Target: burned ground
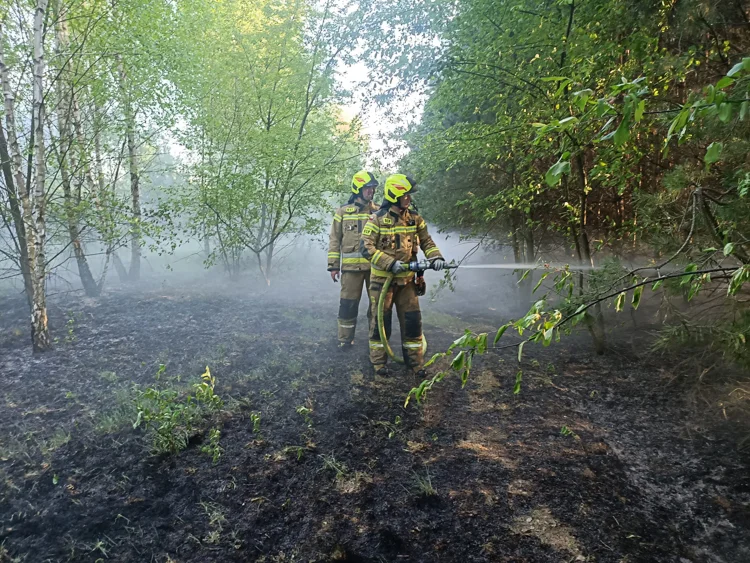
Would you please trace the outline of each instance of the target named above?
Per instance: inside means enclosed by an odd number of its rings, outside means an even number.
[[[368,369],[366,343],[361,336],[353,350],[338,351],[335,341],[335,295],[269,301],[258,295],[167,287],[138,294],[115,289],[96,302],[66,296],[52,302],[51,324],[58,341],[53,352],[31,356],[23,300],[5,297],[0,305],[0,367],[3,405],[0,414],[0,561],[174,561],[358,561],[362,562],[511,561],[692,561],[737,562],[750,560],[750,481],[747,455],[737,446],[742,428],[691,406],[685,388],[669,383],[676,374],[667,364],[617,347],[605,357],[595,357],[584,334],[550,347],[526,347],[521,394],[512,393],[518,368],[513,350],[489,354],[478,363],[465,390],[455,379],[446,380],[421,406],[402,407],[413,382],[400,372],[389,378],[374,377]],[[220,427],[222,454],[216,463],[201,451],[206,434],[193,435],[187,449],[175,455],[152,456],[142,429],[134,429],[133,386],[150,387],[160,364],[166,364],[164,379],[182,388],[194,382],[209,365],[226,404],[212,422]],[[432,351],[446,348],[463,325],[481,329],[502,319],[435,310],[426,304],[425,327]],[[251,413],[260,414],[259,432],[254,431]]]

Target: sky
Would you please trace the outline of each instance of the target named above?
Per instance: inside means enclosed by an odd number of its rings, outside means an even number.
[[[388,139],[389,133],[405,122],[417,121],[421,116],[425,100],[420,96],[414,96],[406,100],[392,101],[393,106],[389,108],[395,115],[388,115],[384,108],[365,101],[362,89],[370,80],[370,72],[365,61],[361,60],[354,64],[341,67],[337,72],[336,80],[354,93],[352,101],[344,106],[344,118],[348,120],[359,114],[364,126],[364,131],[370,139],[370,153],[365,160],[368,167],[381,167],[384,173],[395,173],[398,160],[409,151],[404,142],[394,138]]]

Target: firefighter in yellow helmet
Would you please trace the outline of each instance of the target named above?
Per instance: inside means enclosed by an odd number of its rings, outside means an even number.
[[[360,301],[363,287],[367,290],[369,286],[370,272],[370,262],[359,253],[359,242],[361,233],[365,224],[372,213],[378,209],[372,201],[378,182],[371,172],[362,170],[353,175],[351,189],[352,194],[347,204],[335,211],[329,237],[328,268],[333,282],[341,281],[340,304],[338,316],[338,338],[340,348],[353,344]],[[371,313],[368,306],[368,318]]]
[[[388,375],[386,350],[380,338],[377,317],[377,308],[382,288],[390,272],[394,277],[384,302],[384,325],[386,336],[390,338],[391,330],[392,308],[395,304],[400,327],[404,360],[409,368],[419,377],[425,377],[422,341],[422,321],[418,298],[420,293],[415,281],[415,273],[409,270],[408,261],[415,259],[419,247],[436,270],[442,270],[445,265],[444,258],[429,234],[424,219],[410,209],[412,194],[416,192],[414,180],[402,174],[394,174],[387,178],[384,189],[385,198],[380,208],[365,225],[360,242],[361,255],[371,262],[370,292],[371,315],[370,320],[370,360],[376,373],[380,375]]]

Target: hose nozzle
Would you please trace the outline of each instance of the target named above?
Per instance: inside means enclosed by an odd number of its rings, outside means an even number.
[[[413,272],[425,272],[423,271],[434,269],[431,261],[427,260],[423,260],[419,261],[411,261],[409,264],[409,270]],[[458,264],[454,260],[444,265],[444,269],[454,269],[458,267]]]

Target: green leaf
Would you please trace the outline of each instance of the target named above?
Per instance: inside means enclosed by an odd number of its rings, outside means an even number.
[[[550,345],[551,344],[554,332],[554,328],[549,328],[543,332],[543,346],[546,347]]]
[[[729,122],[732,116],[733,110],[733,104],[727,103],[720,104],[718,109],[719,119],[724,123]]]
[[[622,311],[624,301],[626,294],[624,291],[617,296],[615,303],[615,308],[616,312],[618,312]]]
[[[550,272],[547,272],[543,274],[538,282],[535,286],[532,291],[532,293],[535,293],[539,288],[542,284],[544,280],[548,277],[549,273]]]
[[[737,293],[746,281],[750,280],[750,265],[744,265],[736,270],[732,276],[728,289],[728,295],[733,295]]]
[[[652,286],[651,290],[654,291],[658,290],[661,285],[663,285],[663,281],[665,280],[657,280]]]
[[[716,89],[722,90],[723,89],[729,86],[735,82],[735,80],[729,76],[724,76],[716,85]]]
[[[704,157],[704,161],[707,167],[716,162],[720,159],[723,148],[723,144],[720,142],[712,142],[707,148],[706,153]]]
[[[519,364],[522,360],[522,354],[525,342],[526,341],[522,341],[519,345],[518,350],[518,356],[517,356]]]
[[[561,129],[565,130],[566,129],[578,122],[578,118],[573,116],[572,116],[559,121],[559,125]],[[563,156],[563,158],[568,158],[564,156]]]
[[[726,76],[730,77],[734,76],[744,70],[750,70],[750,57],[745,57],[742,61],[734,65],[727,74]]]
[[[519,394],[521,390],[522,374],[522,370],[519,370],[516,375],[514,389],[513,387],[513,392],[514,396]]]
[[[487,333],[484,333],[480,334],[477,340],[477,353],[482,354],[486,353],[487,347]]]
[[[506,330],[511,326],[511,323],[507,323],[499,328],[495,336],[494,340],[493,345],[496,345],[503,335]]]
[[[562,80],[556,92],[555,93],[555,97],[559,97],[572,82],[572,80],[566,78]]]
[[[641,121],[642,118],[645,112],[645,100],[641,100],[638,104],[635,111],[635,115],[634,118],[636,123]]]
[[[716,96],[716,90],[714,86],[710,84],[706,87],[706,98],[705,102],[708,104],[712,104],[715,102]]]
[[[562,175],[570,173],[570,162],[568,161],[559,160],[559,161],[552,165],[545,175],[545,180],[548,185],[552,187],[558,184]]]
[[[747,116],[748,110],[750,107],[750,103],[747,101],[743,101],[740,107],[740,113],[739,117],[741,121],[744,121],[745,117]]]
[[[729,242],[731,243],[727,243],[724,247],[723,252],[725,256],[729,256],[733,253],[734,249],[734,243]]]
[[[635,288],[633,292],[632,302],[632,307],[637,310],[640,303],[643,290],[643,286],[638,286],[640,287]]]
[[[600,118],[614,111],[612,107],[605,99],[600,99],[597,101],[596,116]]]
[[[464,369],[462,373],[461,374],[461,386],[463,389],[468,381],[468,377],[470,372],[469,369]]]
[[[464,351],[462,349],[456,356],[451,363],[451,368],[456,371],[462,370],[465,364],[466,356]]]
[[[593,92],[591,89],[585,89],[573,93],[574,103],[581,112],[585,111],[585,107]]]
[[[632,110],[632,105],[627,105],[622,119],[618,127],[613,136],[615,146],[620,147],[627,142],[630,136],[630,130]]]
[[[440,353],[435,353],[430,359],[424,366],[425,368],[431,366],[438,359],[444,356],[446,354]]]

